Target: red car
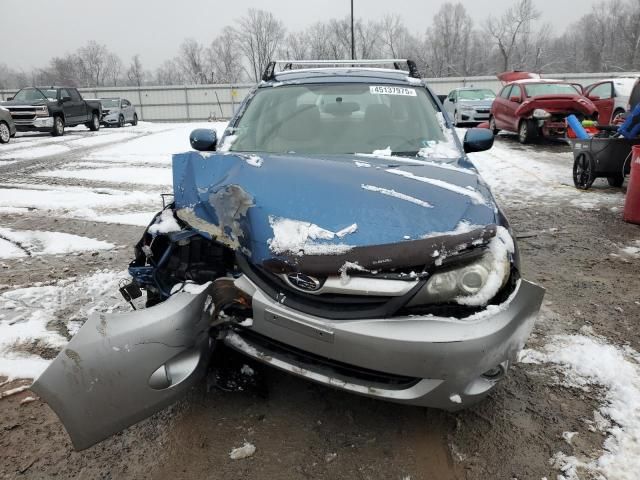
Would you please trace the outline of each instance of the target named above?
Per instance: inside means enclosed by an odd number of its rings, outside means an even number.
[[[490,127],[496,135],[501,130],[516,132],[521,143],[529,143],[540,137],[551,138],[564,138],[566,133],[565,117],[574,113],[579,119],[594,118],[597,114],[597,108],[592,101],[584,96],[580,85],[562,81],[549,79],[541,79],[537,75],[524,72],[509,72],[497,76],[501,81],[507,82],[494,101],[492,105],[490,117]]]

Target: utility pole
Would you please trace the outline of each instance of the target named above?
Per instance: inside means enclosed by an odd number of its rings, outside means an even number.
[[[356,59],[355,49],[355,45],[354,24],[354,0],[351,0],[351,53],[352,61]]]

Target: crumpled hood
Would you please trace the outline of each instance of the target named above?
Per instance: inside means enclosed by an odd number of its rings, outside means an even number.
[[[409,262],[416,253],[410,246],[417,242],[431,242],[443,235],[466,235],[475,230],[469,242],[496,233],[489,228],[497,223],[497,208],[488,189],[471,167],[462,167],[459,163],[445,164],[392,157],[343,156],[214,154],[191,152],[173,156],[175,209],[179,218],[201,233],[244,253],[256,264],[277,260],[300,265],[303,259],[323,258],[316,268],[333,270],[340,262],[356,260],[371,266],[376,264],[376,257],[396,265]],[[370,247],[383,247],[364,258],[355,258],[354,253]],[[394,259],[393,249],[405,252]],[[431,250],[420,255],[433,256]]]
[[[578,94],[574,95],[559,95],[544,95],[532,97],[525,100],[515,112],[516,116],[526,116],[532,113],[536,109],[543,109],[552,114],[563,114],[568,115],[572,113],[580,113],[586,115],[592,115],[597,111],[597,107],[590,100],[583,96]]]

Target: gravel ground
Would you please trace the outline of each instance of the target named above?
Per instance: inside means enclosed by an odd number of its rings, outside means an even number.
[[[488,399],[472,409],[453,414],[434,410],[394,405],[336,391],[292,377],[266,367],[249,363],[257,374],[240,391],[226,392],[213,386],[215,373],[178,403],[151,418],[83,452],[75,452],[55,414],[39,399],[22,404],[29,391],[0,400],[0,478],[38,479],[51,478],[126,479],[224,478],[261,479],[351,478],[358,479],[555,479],[559,471],[549,460],[558,452],[594,459],[603,448],[604,434],[587,430],[584,423],[603,402],[599,389],[584,390],[557,386],[557,372],[547,366],[519,364]],[[637,286],[638,259],[618,255],[620,248],[640,238],[638,227],[624,223],[616,204],[619,192],[598,181],[596,194],[613,197],[612,204],[586,210],[570,200],[581,195],[577,190],[560,199],[527,198],[502,183],[492,186],[518,235],[525,277],[547,288],[543,309],[528,348],[541,348],[550,334],[579,332],[585,325],[614,344],[625,344],[639,352]],[[102,269],[123,270],[129,262],[130,247],[142,232],[140,227],[67,219],[34,211],[0,216],[0,227],[59,231],[108,241],[118,246],[115,250],[71,256],[39,256],[20,261],[13,259],[0,261],[0,292],[36,282],[49,282]],[[566,183],[570,182],[571,155],[565,145],[520,147],[512,138],[500,137],[497,142],[500,150],[517,156],[536,155],[536,167],[566,168]],[[69,154],[0,166],[2,182],[33,183],[36,172],[86,157],[93,147]],[[230,449],[242,446],[246,440],[258,448],[250,459],[230,460]],[[245,361],[228,352],[220,352],[227,370],[237,370]],[[101,186],[101,182],[66,181],[64,185]],[[30,383],[16,380],[3,386],[0,391]],[[562,438],[566,431],[580,432],[571,443]],[[40,355],[52,355],[43,348]]]

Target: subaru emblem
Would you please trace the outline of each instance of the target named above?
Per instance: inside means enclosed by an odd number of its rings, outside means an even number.
[[[302,273],[291,273],[287,275],[287,279],[290,284],[300,290],[313,292],[319,290],[321,286],[321,282],[315,278]]]

